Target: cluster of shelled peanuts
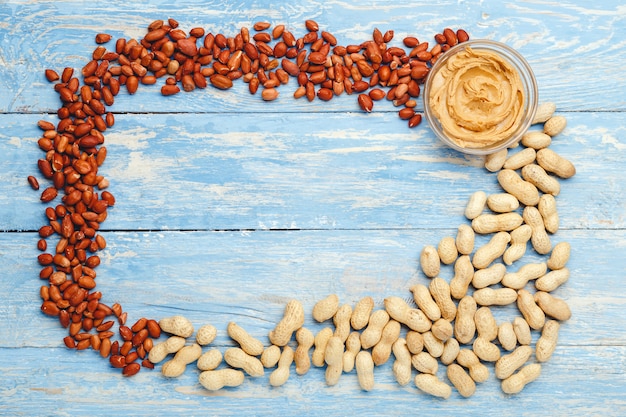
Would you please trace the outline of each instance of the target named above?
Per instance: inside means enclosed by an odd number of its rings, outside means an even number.
[[[503,392],[514,395],[540,375],[541,365],[551,357],[556,347],[560,323],[570,318],[571,312],[565,301],[550,294],[570,278],[566,266],[571,248],[565,241],[552,246],[549,235],[558,232],[558,218],[554,198],[560,191],[558,178],[570,178],[576,171],[571,163],[549,149],[551,139],[565,128],[565,119],[554,115],[554,104],[547,103],[540,106],[535,123],[545,123],[543,131],[531,131],[520,141],[524,148],[510,155],[508,150],[487,157],[486,166],[489,171],[498,171],[498,181],[505,192],[487,196],[482,190],[472,194],[464,213],[472,223],[459,225],[457,237],[443,237],[437,247],[428,245],[423,248],[419,262],[428,284],[416,284],[410,288],[415,306],[398,296],[384,297],[384,308],[376,310],[373,298],[365,296],[353,306],[341,303],[338,295],[332,294],[317,302],[312,309],[312,318],[319,323],[333,322],[315,334],[305,327],[305,310],[298,300],[287,303],[283,318],[269,334],[269,347],[232,321],[226,332],[239,346],[226,349],[223,355],[217,348],[202,352],[201,345],[212,343],[218,330],[206,324],[197,331],[195,344],[185,345],[185,339],[193,335],[193,325],[180,315],[160,321],[161,329],[172,336],[152,349],[148,358],[154,363],[160,362],[169,353],[175,353],[174,358],[162,365],[162,373],[170,378],[181,375],[187,364],[197,361],[200,384],[211,391],[243,384],[245,376],[262,377],[267,369],[273,369],[269,377],[271,386],[279,386],[287,382],[293,362],[298,376],[307,373],[312,366],[325,369],[325,381],[330,386],[335,385],[343,374],[355,370],[361,389],[368,391],[374,388],[374,369],[394,357],[392,368],[395,379],[401,386],[413,381],[419,390],[434,396],[449,398],[453,386],[463,398],[473,395],[477,384],[487,381],[490,373],[487,363],[492,363]],[[498,324],[490,307],[515,304],[522,315]],[[538,255],[547,257],[545,262],[527,263],[513,271],[506,270],[523,257],[529,244]],[[440,276],[442,265],[453,265],[455,276],[448,282]],[[492,235],[484,246],[475,248],[475,234]],[[440,363],[445,366],[448,383],[437,375]],[[541,334],[533,346],[533,331]],[[532,280],[536,289],[526,288]],[[219,368],[223,360],[228,366]],[[295,349],[289,345],[295,340]]]

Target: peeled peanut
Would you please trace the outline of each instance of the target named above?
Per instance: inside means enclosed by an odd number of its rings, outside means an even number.
[[[454,265],[454,276],[450,281],[450,295],[456,299],[460,299],[466,295],[469,286],[473,279],[474,273],[474,269],[469,255],[463,255],[458,257]]]
[[[502,169],[497,175],[498,182],[505,191],[514,196],[523,204],[527,206],[535,206],[538,202],[540,197],[537,188],[531,183],[526,181],[519,176],[516,171],[509,169]]]
[[[515,290],[510,288],[499,288],[495,289],[487,287],[477,290],[472,294],[478,305],[485,306],[498,305],[502,306],[511,304],[515,302],[517,298],[517,294]]]
[[[261,341],[253,337],[244,329],[238,325],[234,322],[230,322],[227,326],[227,333],[232,339],[238,343],[243,351],[252,356],[257,356],[262,354],[264,350],[264,346]]]
[[[312,332],[308,328],[302,327],[296,331],[296,340],[298,344],[294,354],[294,360],[296,364],[296,374],[301,375],[307,373],[310,368],[311,362],[309,355],[309,351],[315,342],[315,338]],[[332,333],[332,331],[329,327],[328,331]]]
[[[483,191],[475,191],[470,197],[466,206],[464,213],[467,219],[472,220],[479,216],[483,211],[485,207],[487,200],[487,194]]]
[[[565,321],[571,318],[571,311],[567,303],[563,300],[554,296],[549,293],[541,291],[537,291],[534,296],[535,301],[537,304],[546,315],[561,321]]]
[[[304,324],[304,310],[301,303],[296,300],[292,300],[286,305],[284,315],[280,322],[276,326],[274,330],[270,331],[269,336],[270,342],[278,346],[285,346],[291,339],[294,332]]]
[[[356,356],[361,349],[360,333],[354,330],[348,337],[345,344],[345,349],[342,360],[343,364],[343,372],[348,373],[352,371],[355,365]]]
[[[159,321],[159,325],[162,331],[169,333],[173,335],[178,336],[185,338],[190,337],[193,333],[194,329],[192,323],[186,318],[182,316],[178,315],[173,317],[164,318]]]
[[[283,350],[278,361],[278,365],[276,369],[270,374],[269,378],[269,382],[271,386],[277,387],[285,384],[289,377],[290,373],[290,367],[294,359],[294,352],[292,348],[288,345],[283,347]]]
[[[450,285],[442,278],[438,277],[430,281],[429,289],[433,298],[440,309],[442,318],[451,321],[456,317],[456,304],[451,300]],[[413,328],[413,330],[422,331],[417,328]]]
[[[339,307],[339,299],[336,294],[332,294],[319,301],[314,305],[312,315],[314,319],[318,322],[322,322],[330,319],[334,316],[337,311]]]
[[[453,263],[457,258],[458,254],[458,250],[456,246],[456,242],[454,238],[449,236],[441,239],[438,245],[437,249],[439,257],[442,263],[448,265]]]
[[[548,148],[544,148],[537,152],[537,163],[545,170],[555,174],[561,178],[566,179],[575,175],[576,171],[575,166],[570,161]]]
[[[549,272],[541,277],[535,282],[535,286],[537,290],[548,292],[553,291],[568,280],[570,275],[570,272],[568,268],[562,268]]]
[[[411,361],[412,365],[418,372],[430,374],[436,374],[438,369],[438,363],[437,359],[432,356],[427,352],[424,351],[412,356]]]
[[[496,259],[504,253],[511,238],[509,233],[505,232],[499,232],[494,234],[488,243],[477,249],[472,259],[472,262],[475,268],[482,269],[487,267]]]
[[[526,251],[528,241],[531,239],[532,233],[532,229],[528,224],[523,224],[511,232],[510,233],[511,239],[509,248],[503,253],[503,262],[507,265],[512,265],[516,261],[523,257]]]
[[[264,376],[264,369],[263,365],[259,359],[246,353],[240,348],[228,348],[224,353],[224,359],[231,367],[241,369],[249,375],[253,377]]]
[[[484,269],[480,269],[474,272],[472,280],[472,285],[477,289],[481,289],[493,285],[500,283],[506,272],[506,266],[501,263],[495,263],[490,266]]]
[[[509,169],[516,170],[534,162],[536,155],[536,150],[530,147],[527,147],[511,156],[507,158],[503,166],[504,169]]]
[[[485,161],[484,165],[487,170],[491,172],[496,172],[500,170],[503,166],[507,158],[508,154],[508,149],[505,148],[497,152],[490,154],[485,157]]]
[[[476,329],[474,318],[474,316],[477,310],[477,306],[476,302],[472,296],[465,296],[460,300],[458,305],[456,319],[454,323],[454,333],[455,337],[460,343],[465,344],[469,343],[474,337]]]
[[[360,330],[364,328],[368,324],[370,316],[374,306],[374,301],[372,297],[368,296],[360,299],[355,306],[352,313],[350,320],[351,327],[355,330]]]
[[[225,387],[235,387],[240,385],[244,382],[245,376],[243,372],[235,369],[226,368],[224,369],[203,371],[199,376],[199,383],[205,388],[211,391],[215,391]]]
[[[440,263],[441,263],[438,252],[434,247],[430,245],[426,245],[422,250],[420,257],[420,265],[423,272],[427,277],[431,278],[435,277],[439,274],[440,270]]]
[[[429,374],[418,374],[415,378],[415,384],[417,388],[426,393],[434,396],[446,399],[451,395],[451,387],[447,384],[437,378],[437,376]]]
[[[530,263],[525,265],[518,269],[518,271],[505,274],[501,282],[506,287],[514,289],[519,289],[524,288],[529,281],[536,279],[544,275],[547,271],[547,266],[545,262],[539,263]]]
[[[420,309],[412,308],[402,298],[395,296],[391,296],[384,299],[385,310],[387,311],[389,317],[405,325],[411,329],[421,332],[429,330],[432,324],[432,323],[424,313]],[[362,345],[366,349],[370,347],[368,340],[364,340],[365,331],[361,338]],[[372,327],[372,319],[370,319],[370,325],[367,327],[366,332]]]
[[[536,357],[538,362],[545,362],[549,360],[555,350],[558,338],[558,334],[560,326],[558,322],[554,320],[547,320],[543,328],[541,335],[537,341],[536,346]]]
[[[360,337],[362,349],[368,349],[378,343],[382,335],[382,331],[384,327],[388,322],[391,316],[384,310],[378,310],[373,312],[370,318],[369,323],[366,329],[362,332]]]
[[[474,381],[479,383],[487,380],[489,376],[489,371],[487,367],[479,361],[480,360],[472,350],[464,348],[465,349],[461,349],[456,359],[458,364],[468,369],[470,375]]]
[[[461,224],[458,228],[456,239],[456,244],[459,254],[464,255],[469,255],[473,252],[475,240],[475,235],[474,231],[470,226],[466,224]]]
[[[532,206],[526,206],[523,211],[523,218],[526,224],[527,224],[532,228],[531,243],[536,252],[543,255],[549,253],[552,249],[552,245],[550,239],[546,231],[542,216],[536,207]]]
[[[441,312],[438,305],[435,303],[429,290],[425,285],[421,284],[416,284],[411,287],[410,290],[413,294],[414,300],[419,308],[431,321],[435,321],[441,318]]]
[[[506,379],[526,363],[532,354],[533,350],[530,346],[519,346],[511,353],[503,356],[495,362],[495,374],[498,379]]]
[[[541,308],[535,303],[533,295],[526,290],[520,289],[518,293],[517,305],[524,318],[530,327],[535,330],[539,330],[543,327],[545,320],[545,314]]]
[[[553,195],[549,194],[545,194],[541,196],[541,197],[537,208],[543,218],[545,230],[553,234],[557,232],[559,228],[559,217],[556,205],[556,201]]]
[[[374,364],[370,352],[362,349],[356,356],[356,364],[355,364],[357,375],[358,381],[361,388],[366,391],[370,391],[374,386]]]
[[[491,211],[498,213],[507,213],[515,211],[519,206],[519,202],[516,197],[508,193],[496,193],[488,196],[487,201],[487,205]]]
[[[399,338],[393,343],[392,349],[395,359],[392,368],[393,373],[396,380],[401,386],[407,385],[410,381],[412,372],[411,367],[411,354],[408,350],[406,340],[403,338]]]
[[[553,248],[547,263],[548,268],[554,271],[555,270],[563,269],[569,260],[571,248],[569,242],[558,242]]]
[[[501,386],[503,392],[510,394],[514,394],[518,393],[529,383],[533,381],[539,377],[541,372],[541,364],[529,364],[522,368],[518,373],[513,375],[502,381]]]
[[[523,179],[534,185],[541,191],[555,196],[560,193],[560,184],[558,180],[552,176],[548,175],[546,171],[541,166],[534,164],[528,164],[522,168],[521,173]]]
[[[446,371],[449,380],[457,390],[461,396],[467,398],[471,396],[475,393],[476,387],[474,380],[470,376],[460,365],[456,364],[449,364]]]
[[[397,340],[400,335],[401,329],[400,323],[395,320],[389,320],[383,329],[380,340],[372,349],[372,358],[376,366],[379,366],[387,362],[391,353],[393,343]]]

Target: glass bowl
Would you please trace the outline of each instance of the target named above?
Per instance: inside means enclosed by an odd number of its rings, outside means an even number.
[[[425,82],[423,96],[425,117],[436,136],[449,147],[464,153],[476,155],[487,155],[509,147],[518,142],[529,127],[536,113],[538,98],[537,84],[531,67],[519,53],[505,44],[489,40],[471,40],[456,45],[441,55],[432,67]],[[468,48],[477,53],[489,53],[496,61],[492,68],[501,68],[502,61],[512,69],[511,74],[517,73],[521,85],[522,99],[510,88],[495,88],[495,83],[476,65],[462,64],[459,60],[468,54]],[[494,103],[488,99],[495,93],[514,98],[515,107],[509,107],[513,113],[501,111],[504,107],[497,111],[492,111],[490,107],[480,108],[485,103]],[[454,122],[448,129],[442,126],[441,119],[450,122],[460,115],[459,122]],[[457,112],[448,103],[455,101],[465,102],[463,106],[456,106]],[[491,126],[487,121],[492,114],[498,115]],[[442,101],[445,110],[439,112],[433,108],[439,103],[440,111]],[[452,80],[452,86],[442,87],[445,80]],[[513,84],[500,81],[500,86],[508,87]],[[456,133],[466,135],[465,141]],[[473,143],[479,139],[485,143]],[[488,128],[481,131],[481,125]],[[455,100],[449,100],[453,95]],[[497,131],[504,127],[503,131]]]

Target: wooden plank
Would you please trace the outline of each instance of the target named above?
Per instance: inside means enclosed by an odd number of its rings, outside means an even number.
[[[298,2],[292,6],[272,7],[247,0],[234,5],[227,1],[213,2],[210,7],[192,1],[180,2],[175,12],[154,7],[138,12],[129,13],[124,2],[118,0],[113,2],[84,4],[66,1],[55,2],[54,7],[42,2],[11,2],[0,9],[0,39],[2,43],[2,61],[7,64],[0,67],[0,113],[36,113],[57,111],[58,98],[40,92],[49,87],[43,76],[44,68],[62,69],[67,66],[80,68],[86,63],[95,47],[94,38],[98,32],[107,31],[115,37],[141,38],[152,19],[175,17],[185,29],[197,26],[234,37],[242,26],[251,26],[257,19],[286,24],[297,36],[303,36],[305,19],[317,19],[322,29],[333,32],[342,43],[360,43],[370,38],[373,28],[394,29],[396,36],[394,45],[401,46],[401,39],[409,34],[432,43],[433,35],[448,27],[464,27],[473,38],[487,38],[506,42],[520,51],[531,64],[539,82],[540,97],[556,101],[561,110],[624,110],[626,105],[620,90],[614,85],[624,85],[624,55],[619,52],[626,34],[626,27],[622,24],[625,12],[617,2],[590,9],[586,2],[551,3],[485,2],[479,1],[402,3],[385,1],[365,5],[328,2]],[[330,108],[324,103],[311,104],[290,98],[295,83],[284,89],[282,99],[269,106],[258,97],[250,97],[242,82],[231,92],[218,92],[211,88],[189,100],[184,94],[168,100],[165,108],[156,87],[148,88],[131,98],[124,94],[118,96],[116,110],[123,112],[168,112],[172,110],[187,112],[287,112],[317,111]],[[332,111],[354,111],[358,109],[355,96],[333,101]],[[599,62],[590,75],[586,65]]]
[[[107,160],[100,170],[111,182],[110,190],[118,200],[104,225],[107,230],[204,229],[277,229],[450,228],[465,222],[463,211],[470,194],[479,189],[492,193],[501,191],[493,174],[481,168],[482,158],[463,156],[442,146],[425,125],[409,131],[393,114],[354,115],[341,113],[326,116],[321,126],[317,114],[268,114],[261,118],[251,118],[238,115],[119,115],[115,127],[106,133]],[[574,163],[579,171],[575,177],[561,181],[561,192],[557,199],[562,228],[620,228],[626,225],[624,196],[626,185],[620,179],[625,161],[626,136],[620,113],[561,113],[569,119],[566,131],[554,139],[552,148]],[[0,194],[13,197],[0,201],[0,230],[36,230],[44,223],[43,208],[38,194],[27,187],[26,176],[37,175],[44,189],[47,183],[38,172],[35,161],[43,156],[36,143],[40,130],[36,127],[37,115],[0,117],[5,127],[0,134],[0,147],[4,168],[0,175]]]
[[[299,299],[310,313],[314,303],[332,293],[338,293],[342,302],[354,304],[363,296],[372,296],[380,309],[385,296],[400,296],[411,302],[410,287],[417,283],[429,284],[417,265],[419,254],[425,244],[436,244],[442,237],[452,234],[453,230],[321,230],[317,231],[197,232],[103,232],[109,246],[100,255],[103,263],[98,267],[98,288],[105,296],[103,302],[111,304],[119,301],[129,312],[129,322],[135,322],[141,314],[158,318],[183,313],[200,326],[207,320],[223,330],[230,320],[246,323],[259,338],[264,338],[280,319],[286,303],[293,298]],[[606,290],[623,287],[621,274],[616,273],[616,265],[624,249],[625,231],[621,230],[588,230],[560,231],[553,242],[568,241],[573,247],[570,263],[571,278],[553,294],[567,300],[573,313],[573,318],[562,326],[561,343],[568,345],[624,345],[626,337],[619,329],[626,325],[622,311],[626,302],[623,292]],[[38,288],[43,284],[38,278],[36,238],[32,233],[0,233],[5,269],[14,272],[0,283],[0,291],[9,320],[0,347],[18,347],[38,345],[57,348],[66,332],[39,312]],[[526,256],[507,269],[513,272],[526,263],[546,261],[529,248]],[[494,308],[500,322],[518,316],[517,308]],[[440,274],[449,281],[454,275],[453,266],[443,266]],[[228,344],[227,337],[222,333],[219,344]],[[307,324],[314,328],[321,328],[308,318]],[[533,289],[532,281],[526,288]]]
[[[412,385],[400,388],[393,378],[389,363],[375,370],[375,387],[370,393],[359,390],[355,372],[344,374],[336,386],[327,388],[323,381],[323,370],[315,368],[303,376],[292,375],[286,384],[278,388],[269,388],[269,372],[263,377],[247,379],[242,387],[210,393],[196,384],[198,372],[192,366],[178,379],[166,379],[155,371],[141,373],[129,379],[113,373],[103,361],[93,360],[93,352],[85,351],[69,356],[64,349],[20,349],[21,360],[16,365],[14,351],[1,350],[0,365],[4,370],[1,385],[3,394],[0,411],[7,415],[119,414],[126,415],[198,415],[227,416],[246,413],[257,415],[345,415],[346,411],[364,415],[405,415],[409,409],[423,413],[451,415],[461,412],[470,415],[498,416],[503,414],[526,416],[535,415],[549,403],[549,413],[554,416],[589,415],[622,416],[626,410],[623,398],[625,364],[614,359],[626,354],[623,346],[581,346],[573,348],[565,346],[558,349],[551,360],[543,366],[541,376],[518,395],[510,396],[503,394],[493,374],[486,382],[479,384],[473,397],[465,400],[454,391],[449,400],[434,399],[420,392]],[[587,369],[590,363],[594,363],[594,371],[581,375],[580,369]]]
[[[562,325],[556,355],[543,368],[541,378],[516,397],[503,395],[493,375],[477,388],[477,395],[465,401],[455,393],[449,401],[432,400],[417,391],[413,384],[401,389],[392,378],[390,362],[376,369],[377,388],[368,394],[358,389],[354,373],[343,376],[338,386],[325,387],[322,369],[313,369],[304,377],[293,376],[283,388],[273,389],[268,386],[269,370],[264,378],[248,379],[242,387],[211,394],[196,385],[197,372],[192,364],[180,379],[166,380],[155,371],[143,371],[136,378],[124,379],[92,351],[68,352],[60,342],[66,331],[39,311],[37,268],[31,261],[37,253],[32,247],[36,237],[28,233],[2,233],[0,239],[4,269],[13,272],[0,281],[0,304],[5,322],[0,340],[0,369],[4,369],[0,389],[6,399],[3,411],[23,410],[25,414],[37,414],[39,405],[55,400],[63,411],[86,412],[105,403],[124,413],[138,406],[127,398],[141,398],[141,413],[164,412],[178,414],[208,407],[228,413],[240,413],[253,407],[262,413],[278,406],[287,414],[328,412],[340,414],[346,406],[363,411],[374,404],[392,415],[418,402],[420,409],[449,413],[461,407],[472,413],[483,413],[506,412],[559,398],[551,414],[595,412],[612,403],[607,415],[618,415],[625,410],[623,401],[625,337],[623,333],[625,297],[621,291],[606,292],[608,288],[623,288],[623,279],[614,271],[626,238],[624,231],[565,231],[558,234],[575,248],[569,265],[573,277],[554,295],[567,299],[574,317]],[[420,245],[438,240],[441,231],[286,231],[242,233],[238,232],[118,232],[105,234],[109,244],[98,272],[98,287],[107,303],[120,302],[126,308],[131,323],[142,315],[158,318],[183,313],[198,327],[209,322],[218,328],[218,337],[212,346],[223,351],[233,345],[224,332],[228,321],[235,321],[267,344],[267,334],[281,317],[285,302],[291,298],[301,299],[307,312],[306,326],[316,332],[326,324],[314,323],[309,314],[315,302],[330,293],[338,293],[342,302],[355,303],[361,296],[372,295],[380,309],[384,296],[395,295],[410,299],[409,285],[428,282],[415,268]],[[511,319],[516,313],[513,308],[493,310],[499,321]],[[452,269],[447,267],[441,275],[449,279]],[[527,261],[539,260],[531,254]],[[439,377],[446,378],[442,366]]]
[[[516,396],[503,394],[491,368],[491,378],[477,386],[476,394],[467,400],[454,391],[448,400],[435,399],[418,391],[413,384],[401,387],[394,381],[389,362],[375,369],[375,388],[369,392],[360,391],[354,371],[341,377],[337,385],[328,388],[323,381],[323,369],[314,368],[301,377],[293,374],[284,386],[276,388],[269,387],[269,370],[264,377],[247,378],[242,386],[212,393],[197,385],[198,372],[193,365],[178,379],[163,378],[157,370],[144,372],[128,379],[111,371],[105,361],[93,359],[94,352],[85,351],[69,357],[64,349],[20,349],[21,361],[12,360],[13,350],[1,349],[0,364],[5,370],[1,384],[3,393],[0,410],[7,415],[100,414],[104,407],[126,415],[189,415],[208,414],[218,416],[249,413],[256,415],[307,415],[316,414],[345,415],[345,411],[367,414],[380,412],[389,415],[403,415],[409,410],[419,409],[423,413],[453,414],[462,412],[471,415],[497,416],[502,414],[526,416],[536,415],[538,408],[550,403],[550,415],[558,416],[575,415],[622,416],[626,408],[623,398],[625,364],[610,359],[623,356],[626,352],[623,346],[560,346],[549,362],[543,365],[541,376]],[[442,368],[438,373],[445,380],[445,374]],[[47,360],[41,360],[44,353]]]

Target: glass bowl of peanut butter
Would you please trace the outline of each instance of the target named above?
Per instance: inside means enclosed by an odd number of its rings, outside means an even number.
[[[439,139],[450,147],[464,153],[476,155],[487,155],[515,145],[529,128],[536,112],[538,97],[537,82],[530,66],[520,53],[503,43],[490,40],[471,40],[456,45],[441,55],[432,67],[425,82],[423,95],[425,116],[432,130]]]

